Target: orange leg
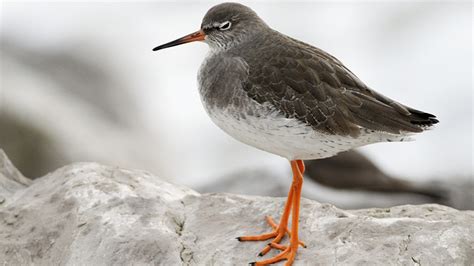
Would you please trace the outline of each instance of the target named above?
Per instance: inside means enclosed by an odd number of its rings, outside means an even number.
[[[291,209],[293,196],[293,189],[290,189],[284,209],[280,222],[279,227],[270,216],[266,216],[267,223],[274,229],[272,232],[264,234],[252,236],[244,236],[236,238],[240,241],[260,241],[267,240],[271,238],[275,238],[273,242],[279,243],[286,233],[288,229],[287,230],[288,221]],[[262,256],[267,253],[271,248],[267,246],[258,254]]]
[[[282,216],[279,225],[276,224],[271,217],[267,216],[267,221],[274,230],[270,233],[260,235],[240,237],[236,238],[240,241],[253,241],[266,240],[271,238],[275,238],[258,254],[261,256],[265,255],[272,247],[283,251],[275,257],[266,260],[250,263],[253,265],[265,265],[274,263],[286,259],[288,260],[286,265],[291,265],[294,260],[299,244],[306,248],[305,244],[298,239],[298,227],[299,209],[304,169],[304,164],[302,160],[293,160],[291,164],[293,175],[293,182],[291,186]],[[288,234],[290,238],[290,242],[289,246],[285,246],[279,244],[285,234]],[[292,211],[292,225],[291,232],[287,229],[290,211]]]

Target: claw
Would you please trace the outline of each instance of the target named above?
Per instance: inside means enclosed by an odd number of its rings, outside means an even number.
[[[296,249],[293,250],[290,246],[283,251],[277,255],[273,257],[266,260],[259,261],[255,262],[254,266],[266,265],[275,263],[285,259],[291,264],[296,253]]]

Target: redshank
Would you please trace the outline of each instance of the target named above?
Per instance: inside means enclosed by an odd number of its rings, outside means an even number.
[[[155,47],[154,51],[194,41],[203,41],[209,45],[210,52],[200,68],[198,77],[201,100],[209,116],[225,132],[243,143],[288,159],[293,173],[293,180],[282,215],[278,224],[269,216],[265,218],[272,228],[271,232],[259,235],[238,237],[238,241],[256,241],[274,239],[258,254],[262,256],[273,248],[282,251],[272,258],[250,263],[254,265],[266,265],[287,259],[286,265],[292,265],[299,246],[304,244],[298,237],[298,221],[304,169],[303,160],[325,158],[356,147],[378,142],[407,140],[411,134],[421,132],[438,122],[435,116],[403,105],[372,90],[336,58],[322,50],[273,30],[251,8],[235,3],[224,3],[212,7],[203,18],[200,30],[171,42]],[[288,245],[279,244],[286,234],[290,239]],[[292,218],[289,226],[290,212]]]

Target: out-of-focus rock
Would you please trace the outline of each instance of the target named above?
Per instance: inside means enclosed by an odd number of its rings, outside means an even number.
[[[257,259],[256,254],[266,244],[261,242],[238,242],[235,237],[250,234],[262,233],[269,230],[263,219],[266,214],[278,217],[285,199],[224,194],[200,194],[187,188],[167,183],[146,172],[104,166],[94,163],[80,163],[64,167],[35,181],[28,187],[15,192],[6,203],[0,206],[0,256],[5,265],[39,264],[121,265],[138,264],[173,265],[243,265]],[[344,211],[330,205],[302,199],[299,236],[307,243],[308,249],[301,248],[294,265],[362,264],[379,265],[402,264],[451,265],[466,265],[473,261],[472,248],[474,244],[474,211],[459,211],[438,205],[402,206],[384,209],[370,209],[351,211]],[[275,255],[273,250],[268,256]]]
[[[331,203],[341,208],[350,209],[377,207],[388,207],[405,204],[415,204],[438,203],[460,209],[474,209],[474,201],[473,197],[474,185],[471,179],[454,178],[446,182],[434,181],[416,182],[390,176],[382,171],[361,153],[354,151],[349,151],[330,158],[311,161],[306,161],[305,183],[303,187],[303,196],[317,201]],[[291,183],[291,174],[286,164],[280,168],[264,167],[257,169],[248,169],[237,172],[216,180],[195,186],[199,192],[226,192],[251,195],[276,196],[285,196]]]
[[[474,177],[465,177],[463,178],[457,177],[455,183],[453,180],[449,179],[442,181],[437,181],[433,183],[434,186],[442,188],[447,191],[447,195],[444,199],[440,201],[441,204],[453,207],[460,210],[474,210]]]
[[[12,195],[17,191],[23,189],[27,186],[31,184],[31,180],[23,176],[15,167],[10,161],[2,149],[0,149],[0,206],[5,203],[6,200],[11,198]]]
[[[385,192],[390,193],[411,193],[423,195],[436,199],[441,199],[446,192],[434,187],[430,185],[412,182],[403,179],[392,177],[384,172],[365,156],[357,151],[351,150],[352,151],[342,152],[336,156],[319,160],[313,160],[305,161],[306,168],[306,172],[305,176],[323,185],[334,188]]]
[[[43,129],[23,121],[17,116],[5,111],[0,116],[0,147],[8,153],[11,159],[20,170],[28,177],[37,177],[38,173],[43,174],[69,162],[65,158],[66,153],[58,147],[58,143],[51,139],[47,132]]]
[[[7,37],[1,40],[0,52],[2,68],[0,111],[0,147],[9,154],[11,159],[24,175],[33,179],[57,168],[62,165],[76,161],[95,161],[144,168],[151,165],[158,165],[149,149],[143,147],[150,147],[151,133],[140,122],[140,117],[137,113],[138,109],[131,91],[122,80],[112,74],[109,60],[103,60],[92,47],[85,45],[76,45],[74,51],[57,49],[49,50],[28,48],[13,42],[9,42]],[[152,136],[159,135],[156,131]]]
[[[64,95],[71,99],[84,103],[87,108],[92,110],[99,116],[108,121],[121,126],[134,125],[137,108],[129,89],[125,87],[122,83],[107,70],[107,62],[101,61],[100,55],[95,54],[94,48],[86,45],[82,45],[82,49],[75,48],[65,49],[43,50],[39,49],[35,50],[14,42],[11,42],[7,39],[2,40],[0,50],[2,57],[6,59],[5,65],[9,67],[13,63],[23,71],[28,71],[33,75],[46,80],[36,80],[42,82],[49,83],[49,87],[44,92],[55,93]],[[7,77],[7,81],[2,85],[15,85],[15,77]],[[7,70],[2,70],[10,74],[12,73]],[[17,89],[8,87],[7,89]],[[26,77],[31,78],[35,79],[35,77]],[[94,54],[90,54],[92,50]],[[62,103],[55,103],[59,105]]]
[[[333,204],[340,208],[349,209],[376,207],[382,208],[406,204],[420,204],[433,203],[433,199],[429,197],[422,195],[410,193],[389,193],[357,190],[351,189],[340,189],[328,187],[320,184],[309,178],[305,178],[304,182],[302,194],[306,198],[322,202]],[[265,196],[282,197],[286,196],[291,184],[291,173],[280,169],[259,168],[254,170],[248,169],[221,178],[216,181],[208,182],[200,186],[195,186],[196,190],[203,193],[220,192],[224,192],[249,195],[258,195]]]

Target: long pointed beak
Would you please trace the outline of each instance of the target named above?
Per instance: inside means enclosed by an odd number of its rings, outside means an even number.
[[[202,30],[200,30],[185,36],[178,39],[162,45],[158,46],[153,49],[153,51],[155,51],[171,47],[187,43],[197,41],[202,41],[204,40],[206,35],[205,34]]]

